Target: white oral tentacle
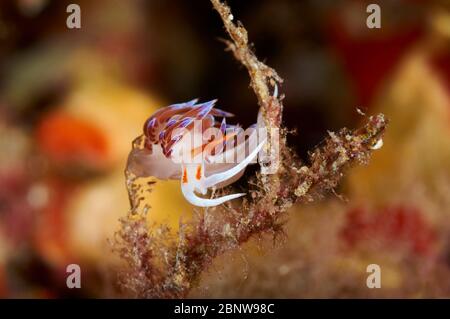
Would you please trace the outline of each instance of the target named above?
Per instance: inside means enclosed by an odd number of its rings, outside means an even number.
[[[237,165],[229,169],[229,170],[206,177],[203,182],[203,187],[208,188],[227,180],[234,176],[244,169],[257,155],[267,140],[264,140],[241,162]]]
[[[247,194],[244,193],[240,193],[228,195],[222,197],[211,199],[202,198],[197,196],[192,188],[187,186],[182,185],[182,192],[187,201],[191,203],[193,205],[200,207],[210,207],[217,206],[223,203],[243,196]]]

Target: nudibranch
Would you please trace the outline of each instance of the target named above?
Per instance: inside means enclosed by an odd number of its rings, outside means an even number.
[[[196,99],[191,101],[172,105],[159,109],[144,123],[143,134],[145,140],[144,147],[140,149],[133,149],[129,155],[127,169],[138,177],[152,176],[162,180],[173,179],[180,179],[182,192],[187,201],[196,206],[205,207],[217,206],[227,201],[235,199],[245,195],[245,193],[231,194],[216,198],[207,198],[199,197],[196,193],[206,195],[208,189],[221,187],[231,184],[242,176],[246,167],[254,161],[266,142],[265,136],[259,136],[256,123],[245,131],[238,125],[230,125],[226,123],[226,119],[234,115],[214,107],[217,100],[201,103]],[[216,118],[223,118],[217,122]]]

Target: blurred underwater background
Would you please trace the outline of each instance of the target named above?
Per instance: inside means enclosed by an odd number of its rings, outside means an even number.
[[[309,151],[334,129],[358,127],[365,119],[357,109],[367,114],[384,113],[390,121],[382,149],[374,154],[368,166],[352,168],[335,193],[318,202],[293,206],[286,224],[286,240],[274,243],[271,237],[255,238],[243,247],[218,258],[189,297],[345,298],[378,297],[420,298],[450,297],[450,3],[446,0],[404,0],[380,2],[382,13],[382,29],[368,29],[366,6],[374,1],[356,0],[263,0],[227,0],[237,18],[245,24],[258,56],[276,69],[285,82],[280,89],[285,95],[284,121],[288,129],[297,131],[288,138],[289,144],[306,160]],[[119,226],[118,220],[130,209],[123,175],[132,140],[141,133],[145,120],[160,107],[197,98],[203,101],[217,98],[219,108],[236,114],[235,120],[245,127],[255,123],[258,106],[250,86],[247,73],[226,49],[220,39],[226,36],[219,18],[208,1],[156,0],[120,0],[77,1],[81,8],[82,29],[68,29],[66,25],[68,1],[44,0],[2,0],[0,4],[0,298],[116,297],[114,266],[122,263],[108,243]],[[148,198],[152,208],[148,224],[165,223],[175,232],[181,217],[188,219],[193,209],[183,198],[178,181],[158,182]],[[67,289],[66,284],[66,265],[75,263],[82,267],[83,285],[81,289]],[[382,267],[383,289],[368,289],[366,266],[376,263]]]

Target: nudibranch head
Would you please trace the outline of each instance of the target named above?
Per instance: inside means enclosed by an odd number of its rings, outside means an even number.
[[[196,192],[206,195],[208,189],[214,187],[221,187],[231,184],[242,176],[246,166],[255,161],[258,153],[265,143],[265,136],[259,136],[255,125],[244,131],[240,126],[227,124],[226,119],[234,115],[213,107],[217,100],[201,103],[196,99],[188,102],[171,105],[158,110],[145,123],[143,129],[145,143],[143,149],[133,149],[128,160],[128,170],[139,177],[152,176],[161,179],[180,179],[183,195],[193,205],[204,207],[215,206],[246,194],[241,193],[228,195],[218,198],[208,199],[197,196]],[[215,119],[222,118],[221,122]]]

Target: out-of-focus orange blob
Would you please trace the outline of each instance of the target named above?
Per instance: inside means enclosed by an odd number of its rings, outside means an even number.
[[[37,128],[36,136],[39,147],[51,160],[63,164],[80,164],[97,167],[102,165],[107,161],[109,152],[109,147],[107,139],[103,132],[92,123],[69,114],[58,112],[46,116]]]

